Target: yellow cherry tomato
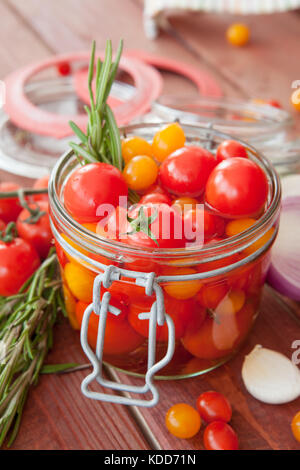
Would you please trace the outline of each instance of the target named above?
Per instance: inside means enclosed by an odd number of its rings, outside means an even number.
[[[232,291],[221,301],[216,309],[216,313],[222,315],[233,315],[240,311],[244,305],[246,298],[244,291],[240,290],[236,290]]]
[[[175,405],[169,409],[166,415],[166,426],[169,432],[178,438],[187,439],[191,438],[196,435],[199,431],[201,426],[201,418],[199,414],[193,407],[189,405],[184,403],[180,403]]]
[[[296,110],[300,112],[300,88],[298,88],[292,93],[291,98],[291,103]]]
[[[228,42],[233,45],[238,47],[246,45],[249,41],[250,37],[250,30],[248,26],[240,23],[241,24],[232,24],[228,29],[226,34]]]
[[[77,299],[87,303],[91,303],[93,298],[93,286],[94,280],[96,276],[86,269],[79,265],[74,263],[67,263],[64,269],[64,274],[69,288],[71,292],[75,297]]]
[[[300,410],[294,417],[291,424],[292,431],[295,438],[299,443],[300,441]]]
[[[150,187],[156,181],[158,174],[158,167],[152,157],[142,155],[144,156],[137,156],[133,157],[125,167],[123,174],[126,182],[129,188],[137,191],[144,190]]]
[[[77,251],[88,256],[89,255],[88,251],[82,248],[71,240],[66,234],[62,233],[61,234],[62,238],[72,247]],[[64,252],[68,260],[73,263],[77,263],[77,259],[72,256],[66,251],[63,249]]]
[[[190,281],[178,281],[174,282],[166,283],[163,287],[167,294],[176,299],[185,300],[193,297],[201,290],[202,284],[200,280],[194,280]],[[167,267],[162,270],[163,275],[173,275],[171,276],[196,274],[198,272],[191,268],[187,268],[185,267],[181,268],[177,268]]]
[[[88,230],[94,233],[97,233],[97,229],[98,225],[97,223],[85,223],[87,224],[83,224],[83,228],[84,227]]]
[[[199,200],[198,202],[196,199],[188,197],[180,197],[173,201],[172,206],[174,209],[181,213],[183,213],[196,208],[197,204],[199,204]]]
[[[183,130],[178,123],[173,123],[164,127],[158,131],[155,135],[153,139],[152,148],[153,155],[158,162],[163,162],[168,156],[176,150],[183,147],[185,143],[186,138]]]
[[[256,219],[250,218],[243,218],[245,219],[240,219],[234,220],[229,222],[226,226],[225,232],[228,237],[232,237],[245,231],[250,228],[250,227],[256,223]]]
[[[258,220],[251,218],[246,218],[244,219],[234,220],[228,223],[226,227],[226,236],[231,237],[237,235],[245,231],[255,224]],[[275,230],[273,226],[271,229],[266,232],[263,236],[256,241],[252,243],[252,245],[245,249],[244,252],[245,254],[249,255],[255,252],[262,247],[269,241],[273,234]]]
[[[137,136],[132,136],[134,137],[129,137],[122,141],[122,155],[126,165],[132,158],[136,156],[143,155],[152,156],[152,148],[151,144],[146,141],[146,140],[142,138]]]
[[[73,328],[74,329],[79,331],[80,327],[76,317],[76,300],[70,291],[66,284],[63,284],[63,289],[65,304],[66,309],[70,323]]]

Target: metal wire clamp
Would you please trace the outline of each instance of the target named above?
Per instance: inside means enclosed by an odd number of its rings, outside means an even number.
[[[147,372],[145,376],[145,384],[142,386],[135,386],[113,382],[104,378],[102,373],[103,365],[103,350],[104,344],[106,323],[108,312],[117,316],[121,313],[119,309],[110,305],[109,303],[111,296],[109,292],[105,292],[101,300],[101,287],[108,289],[114,281],[118,281],[121,276],[122,270],[112,265],[106,268],[104,272],[96,277],[93,288],[93,303],[87,307],[83,317],[81,329],[81,344],[84,351],[93,366],[93,371],[83,381],[81,387],[82,393],[87,397],[95,400],[133,406],[151,407],[157,405],[159,398],[159,393],[153,382],[155,374],[169,363],[173,356],[175,348],[175,327],[172,319],[165,311],[163,292],[155,278],[155,273],[150,273],[142,278],[136,278],[136,284],[145,287],[146,296],[151,296],[155,294],[156,299],[153,304],[150,312],[140,313],[139,318],[142,320],[149,320],[148,363]],[[155,364],[156,346],[156,333],[157,325],[162,326],[166,322],[168,329],[168,345],[166,355],[159,361]],[[139,399],[93,391],[89,389],[89,385],[95,381],[102,386],[121,392],[128,392],[138,394],[152,393],[152,399]],[[95,353],[89,346],[87,337],[89,321],[90,317],[93,312],[99,316],[96,349]]]

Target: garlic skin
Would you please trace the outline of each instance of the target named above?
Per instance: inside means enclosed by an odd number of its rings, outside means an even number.
[[[280,353],[263,347],[257,344],[250,354],[245,357],[242,369],[242,376],[245,386],[249,393],[259,401],[269,404],[280,404],[287,403],[294,400],[300,396],[300,371],[297,366],[290,361],[287,357]]]

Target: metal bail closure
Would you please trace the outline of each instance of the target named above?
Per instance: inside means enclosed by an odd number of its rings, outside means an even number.
[[[153,382],[155,374],[169,363],[173,356],[175,348],[175,327],[172,319],[165,311],[163,291],[155,279],[155,273],[134,273],[137,285],[145,287],[145,292],[147,296],[151,296],[155,294],[156,299],[153,304],[150,312],[139,314],[140,320],[149,320],[148,363],[147,372],[145,376],[145,384],[141,386],[136,386],[118,383],[105,379],[102,374],[103,362],[103,351],[105,335],[106,323],[108,312],[117,316],[121,313],[120,310],[110,305],[109,303],[111,296],[109,292],[104,293],[102,300],[100,298],[101,286],[107,289],[111,286],[114,281],[119,281],[123,270],[111,265],[106,268],[103,274],[98,275],[94,281],[93,292],[93,303],[87,307],[83,317],[81,329],[81,345],[86,355],[92,363],[93,371],[83,381],[81,387],[82,393],[87,397],[96,400],[126,405],[149,407],[155,406],[158,402],[159,398],[159,393]],[[166,322],[168,329],[168,345],[166,354],[160,361],[155,364],[156,346],[156,333],[157,325],[162,326]],[[95,380],[102,386],[121,392],[129,392],[137,394],[144,394],[150,391],[153,394],[151,400],[141,399],[136,399],[117,395],[91,391],[88,386]],[[99,320],[97,337],[96,352],[91,349],[87,339],[89,320],[92,312],[99,316]]]

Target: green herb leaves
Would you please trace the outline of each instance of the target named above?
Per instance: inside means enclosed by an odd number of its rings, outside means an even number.
[[[53,251],[16,296],[0,298],[0,438],[0,448],[8,433],[12,429],[8,444],[9,446],[16,437],[20,422],[23,408],[27,395],[30,386],[37,382],[43,363],[48,351],[52,346],[52,336],[53,326],[56,321],[57,313],[62,310],[60,306],[63,302],[61,290],[61,282],[56,255]]]
[[[79,145],[73,142],[69,144],[82,164],[82,157],[85,163],[90,163],[99,161],[111,164],[122,170],[123,166],[123,161],[121,151],[121,143],[119,131],[112,111],[107,103],[107,99],[109,95],[118,69],[123,47],[123,41],[120,42],[114,63],[112,57],[112,45],[111,41],[107,41],[104,62],[98,59],[95,67],[96,44],[94,40],[92,48],[91,58],[89,66],[88,85],[90,100],[90,107],[84,106],[88,116],[88,124],[86,134],[84,134],[74,122],[70,122],[70,126],[80,140],[81,144]],[[93,90],[93,83],[95,77],[95,94]]]
[[[156,209],[154,213],[154,214],[148,217],[146,216],[143,205],[141,206],[138,213],[138,217],[134,218],[130,218],[127,214],[127,219],[130,224],[132,228],[132,231],[126,234],[131,235],[135,233],[142,232],[145,234],[155,242],[158,247],[160,247],[159,246],[158,242],[153,233],[152,233],[150,229],[150,225],[157,219],[158,215],[158,213]]]

